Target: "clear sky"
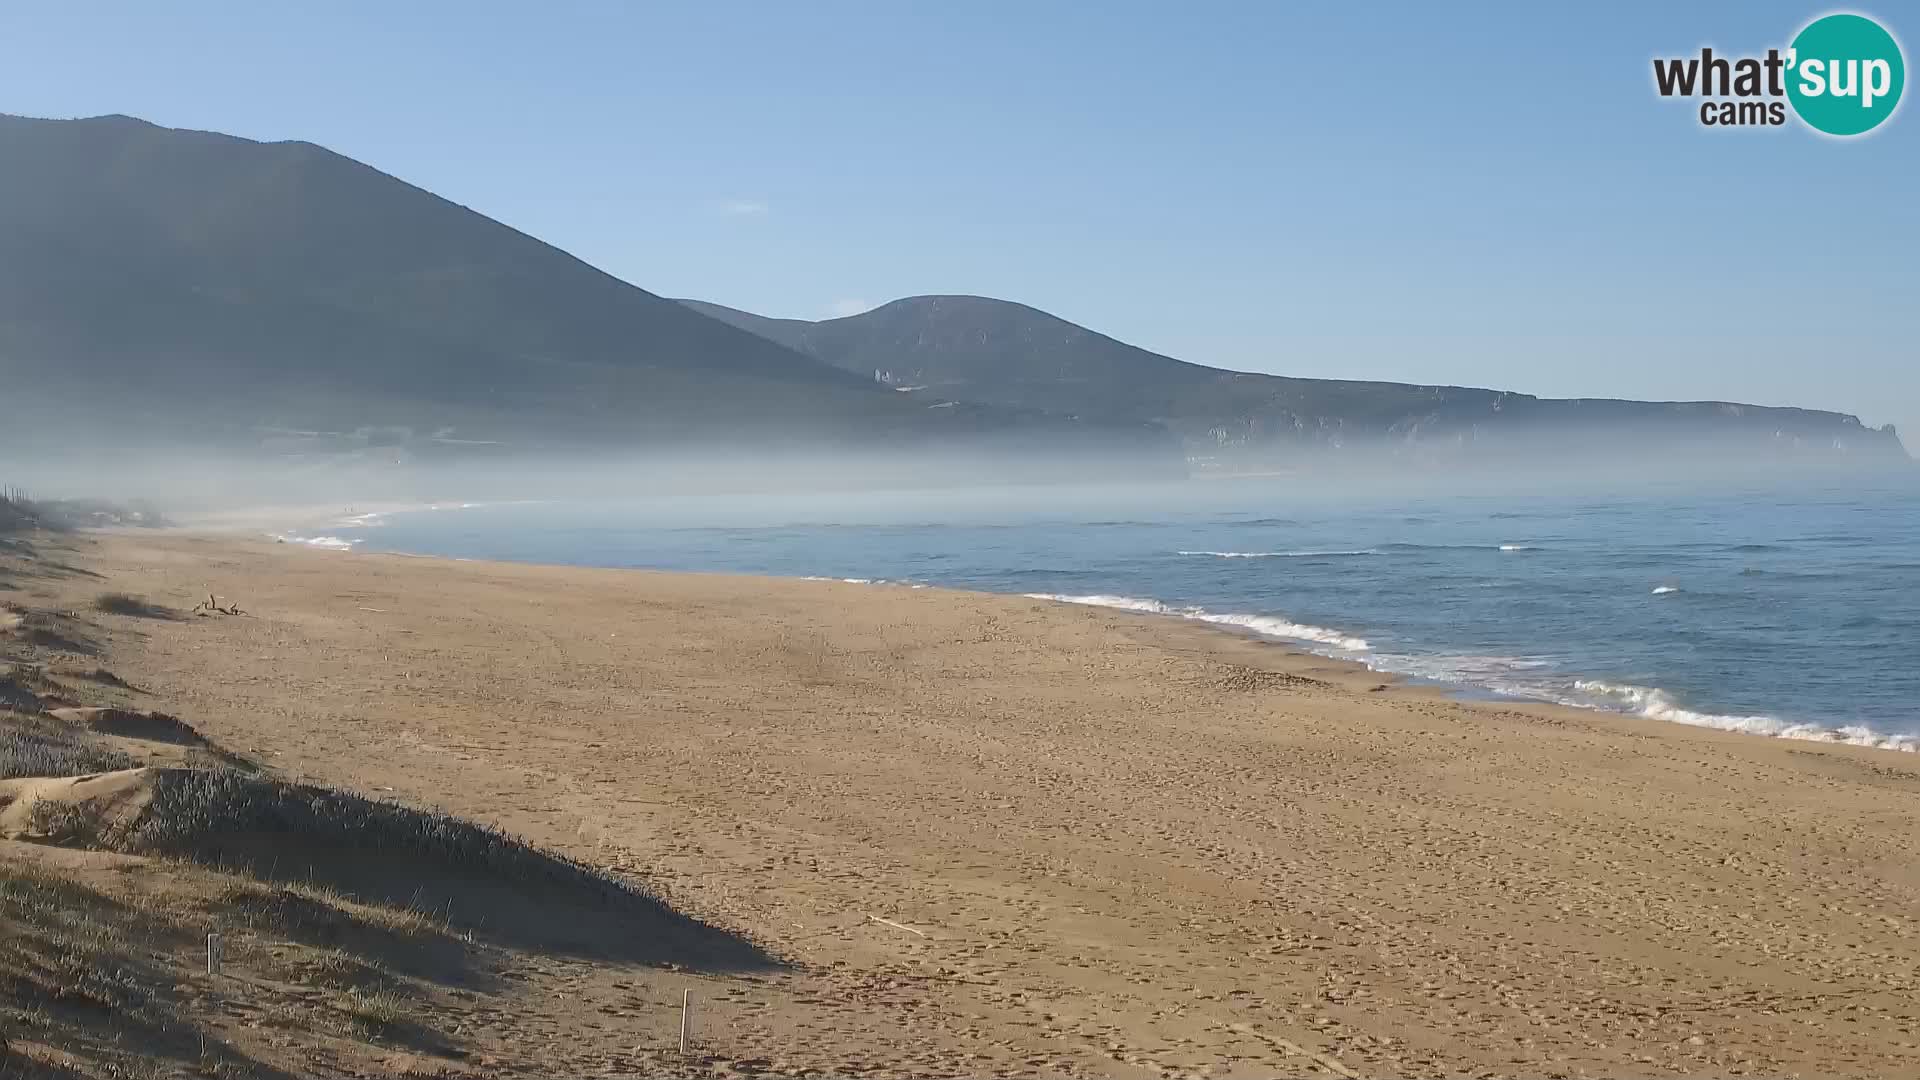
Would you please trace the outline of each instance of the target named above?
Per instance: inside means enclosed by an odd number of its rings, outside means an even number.
[[[1692,105],[1655,96],[1650,59],[1715,50],[1761,54],[1831,7],[1804,3],[1515,5],[1216,3],[555,3],[97,4],[0,1],[0,111],[51,117],[123,112],[168,125],[321,143],[536,235],[640,287],[784,316],[820,318],[915,293],[974,293],[1019,300],[1137,344],[1196,362],[1280,373],[1495,386],[1540,394],[1733,399],[1836,409],[1899,425],[1920,451],[1920,116],[1912,102],[1873,135],[1842,143],[1802,129],[1702,129]],[[1920,8],[1887,2],[1851,9],[1879,17],[1915,54]]]

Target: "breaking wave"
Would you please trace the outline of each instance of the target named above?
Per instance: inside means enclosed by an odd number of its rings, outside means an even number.
[[[317,548],[332,550],[352,550],[354,546],[363,542],[357,539],[350,540],[332,536],[318,536],[306,537],[293,534],[268,534],[275,540],[284,543],[299,544]]]
[[[1372,647],[1365,639],[1333,629],[1295,622],[1276,616],[1241,613],[1215,613],[1196,606],[1174,607],[1156,600],[1104,594],[1072,595],[1035,593],[1025,595],[1030,598],[1174,616],[1216,625],[1235,626],[1269,637],[1322,644],[1347,652],[1367,652]]]
[[[1581,680],[1574,683],[1575,695],[1561,703],[1577,706],[1627,712],[1652,719],[1748,734],[1912,752],[1920,751],[1920,735],[1887,735],[1858,725],[1831,728],[1811,723],[1789,721],[1766,715],[1745,716],[1708,713],[1682,708],[1665,689],[1593,680]]]
[[[1278,558],[1319,558],[1377,556],[1393,552],[1416,552],[1462,550],[1485,550],[1476,545],[1435,545],[1408,543],[1391,543],[1377,547],[1361,549],[1323,549],[1260,551],[1182,550],[1175,552],[1179,556],[1237,559]],[[1536,551],[1538,545],[1511,543],[1498,545],[1498,550],[1505,552]]]
[[[1540,679],[1539,669],[1553,667],[1551,661],[1536,657],[1488,656],[1394,656],[1368,657],[1369,668],[1428,680],[1479,686],[1505,696],[1541,700],[1574,707],[1624,713],[1662,721],[1746,734],[1910,752],[1920,751],[1920,735],[1891,735],[1862,726],[1831,727],[1761,715],[1719,714],[1684,708],[1666,690],[1594,680],[1565,681]],[[1171,616],[1212,624],[1242,628],[1267,637],[1325,645],[1346,654],[1368,653],[1372,648],[1365,639],[1330,628],[1298,623],[1281,617],[1241,613],[1217,613],[1195,606],[1180,607],[1152,599],[1108,594],[1076,595],[1029,593],[1028,598]]]

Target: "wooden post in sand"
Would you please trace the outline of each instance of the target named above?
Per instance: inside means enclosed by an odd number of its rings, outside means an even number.
[[[683,990],[683,996],[680,1029],[680,1051],[683,1056],[687,1055],[690,1047],[691,1027],[690,990]]]

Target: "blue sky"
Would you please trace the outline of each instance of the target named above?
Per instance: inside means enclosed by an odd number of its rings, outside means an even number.
[[[1538,394],[1732,399],[1833,408],[1900,425],[1920,450],[1919,116],[1910,104],[1873,136],[1842,142],[1788,129],[1704,130],[1690,105],[1654,95],[1649,59],[1715,50],[1759,54],[1829,8],[1816,4],[1487,5],[923,3],[488,4],[10,4],[0,7],[0,111],[53,117],[125,112],[168,125],[321,143],[534,234],[642,287],[778,315],[817,318],[906,295],[952,291],[1017,299],[1137,344],[1197,362],[1280,373],[1499,386]],[[1920,10],[1866,6],[1909,45],[1920,38]]]

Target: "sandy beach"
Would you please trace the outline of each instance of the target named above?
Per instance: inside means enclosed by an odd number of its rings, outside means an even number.
[[[1355,668],[1177,620],[1012,597],[827,582],[508,565],[325,551],[235,535],[132,531],[78,542],[75,576],[40,586],[85,596],[109,586],[183,611],[212,592],[244,617],[120,620],[105,645],[114,672],[221,744],[300,778],[454,811],[655,885],[679,908],[749,937],[787,966],[756,975],[640,968],[562,957],[524,974],[534,992],[486,1015],[473,1037],[558,1075],[618,1071],[632,1048],[671,1045],[683,988],[699,1001],[697,1039],[716,1071],[1009,1076],[1920,1076],[1920,761],[1910,754],[1751,737],[1554,707],[1460,702]]]

